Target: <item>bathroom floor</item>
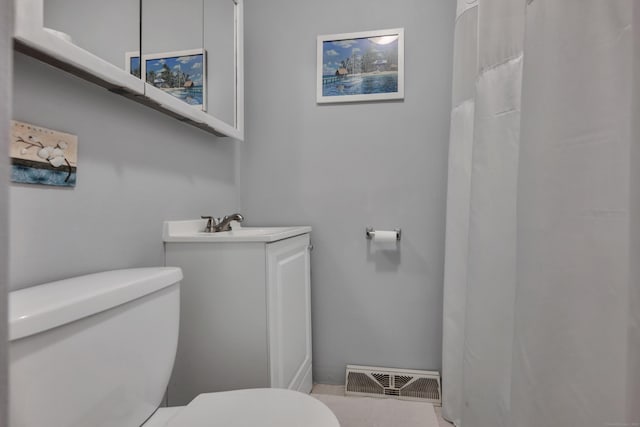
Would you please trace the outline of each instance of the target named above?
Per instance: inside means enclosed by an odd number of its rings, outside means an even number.
[[[321,396],[318,400],[324,400],[321,395],[338,396],[344,396],[344,385],[333,385],[315,384],[312,390],[311,396]],[[441,407],[434,407],[435,412],[438,424],[438,427],[450,427],[453,425],[441,418]],[[385,404],[385,402],[389,403],[389,399],[371,399],[367,398],[367,402],[363,405],[371,405],[371,411],[367,412],[372,412],[376,409],[373,405],[377,406]],[[416,424],[409,421],[403,424],[393,423],[397,427],[422,427],[422,424]],[[352,427],[342,422],[343,420],[338,419],[344,426],[342,427]],[[355,397],[354,397],[348,399],[360,399],[359,404],[363,402],[361,398]],[[362,409],[362,403],[358,409],[354,406],[354,410]],[[368,427],[364,425],[358,425],[357,427]]]

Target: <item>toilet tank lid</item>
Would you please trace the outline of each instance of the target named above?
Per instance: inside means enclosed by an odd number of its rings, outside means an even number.
[[[181,281],[183,277],[182,270],[176,267],[154,267],[116,270],[86,275],[48,283],[15,291],[9,293],[9,339],[15,340],[39,333],[109,309],[152,293]]]

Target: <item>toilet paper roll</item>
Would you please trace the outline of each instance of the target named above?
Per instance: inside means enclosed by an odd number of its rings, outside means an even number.
[[[394,243],[394,245],[397,241],[397,232],[395,231],[382,231],[376,230],[374,233],[373,238],[373,242],[376,243],[383,243],[381,244],[390,243]]]

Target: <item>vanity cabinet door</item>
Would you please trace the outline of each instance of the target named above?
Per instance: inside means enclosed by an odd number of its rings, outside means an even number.
[[[267,245],[267,300],[267,306],[269,323],[270,377],[272,387],[285,388],[306,392],[310,392],[312,386],[311,357],[310,273],[309,234],[300,236],[273,243]]]
[[[268,343],[265,322],[268,317],[266,309],[265,247],[264,243],[167,243],[165,247],[165,265],[182,267],[184,277],[181,284],[181,296],[179,340],[175,363],[168,389],[168,406],[185,405],[201,393],[270,386],[268,359]]]

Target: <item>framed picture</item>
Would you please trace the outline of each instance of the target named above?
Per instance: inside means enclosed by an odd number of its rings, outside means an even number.
[[[186,50],[142,55],[141,75],[146,76],[145,81],[181,100],[193,106],[206,111],[206,51],[202,49]]]
[[[133,75],[138,78],[141,78],[141,70],[140,51],[135,51],[131,52],[125,52],[125,71]]]
[[[353,102],[404,99],[404,29],[395,29],[317,36],[317,103]]]
[[[10,148],[11,174],[11,182],[23,184],[34,184],[64,187],[75,187],[77,176],[77,155],[78,139],[76,135],[61,132],[32,124],[12,120],[12,132]]]

